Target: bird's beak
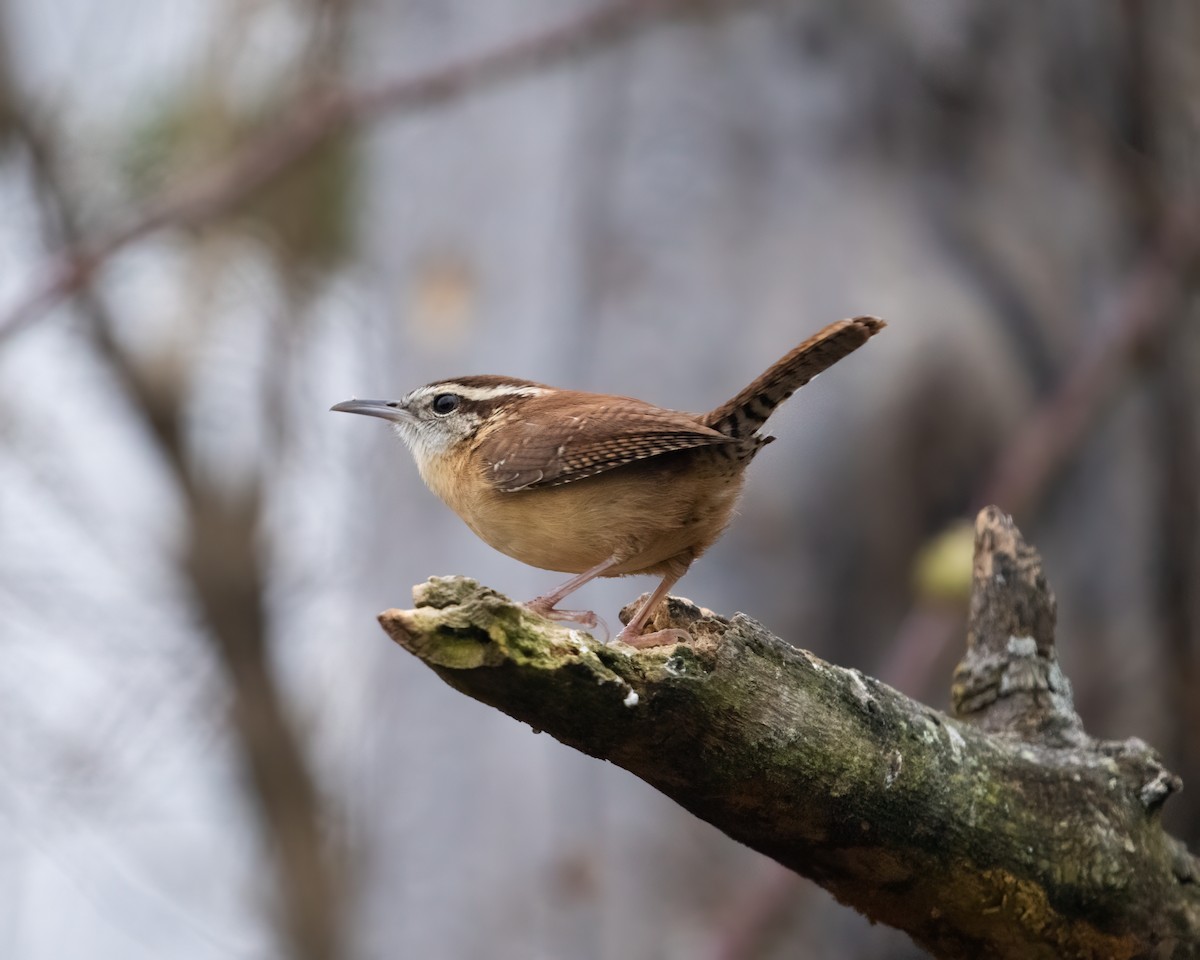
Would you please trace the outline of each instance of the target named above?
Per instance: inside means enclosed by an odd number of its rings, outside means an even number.
[[[331,411],[354,413],[378,417],[395,422],[409,422],[414,418],[402,401],[395,401],[360,399],[352,399],[335,404],[331,407]]]

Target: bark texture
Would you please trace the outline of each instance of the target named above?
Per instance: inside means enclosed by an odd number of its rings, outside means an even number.
[[[1084,732],[1054,650],[1055,605],[1037,555],[1003,513],[988,507],[977,518],[973,594],[967,652],[954,677],[954,718],[933,710],[858,672],[832,665],[773,636],[742,613],[728,620],[674,597],[653,626],[686,628],[692,643],[637,651],[540,619],[497,593],[465,578],[435,578],[415,588],[416,610],[388,610],[379,618],[387,633],[454,687],[592,756],[611,761],[637,775],[725,833],[823,885],[844,903],[906,932],[936,956],[945,958],[1200,957],[1200,867],[1184,846],[1160,827],[1161,806],[1182,784],[1142,741],[1098,742]]]

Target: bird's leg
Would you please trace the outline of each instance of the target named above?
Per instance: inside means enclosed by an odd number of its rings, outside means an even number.
[[[599,564],[573,577],[548,594],[536,598],[525,605],[534,612],[548,619],[575,622],[587,627],[595,627],[600,621],[593,611],[574,611],[557,609],[558,603],[596,577],[621,562],[621,556],[614,555]]]
[[[682,577],[682,572],[666,575],[658,586],[634,615],[618,636],[617,641],[636,647],[650,647],[690,641],[690,635],[682,629],[670,628],[645,634],[641,633],[642,628],[672,587]]]

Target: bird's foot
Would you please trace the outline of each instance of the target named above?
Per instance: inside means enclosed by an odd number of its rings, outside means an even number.
[[[524,605],[536,614],[549,620],[576,623],[589,629],[600,627],[608,634],[608,627],[601,618],[592,611],[559,609],[544,597],[538,597]]]
[[[617,637],[617,641],[638,648],[644,648],[690,642],[692,638],[686,630],[671,628],[644,633],[631,631],[630,627],[625,627]]]

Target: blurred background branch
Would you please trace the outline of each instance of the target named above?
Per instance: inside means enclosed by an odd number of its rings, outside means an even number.
[[[1084,345],[1076,362],[1064,374],[1061,383],[1033,411],[997,455],[975,503],[1006,503],[1018,517],[1033,518],[1053,491],[1056,482],[1123,391],[1165,362],[1179,328],[1190,321],[1188,302],[1194,291],[1194,275],[1200,262],[1200,214],[1190,209],[1172,217],[1116,298],[1112,322],[1096,342]],[[880,665],[879,674],[902,690],[924,689],[932,668],[951,652],[965,613],[962,602],[946,604],[932,591],[918,598]],[[1169,431],[1185,451],[1191,446],[1185,423],[1183,429]],[[967,525],[959,524],[948,533],[952,543],[969,537]],[[1166,530],[1187,530],[1189,524],[1170,522]]]
[[[660,20],[692,10],[736,6],[729,0],[614,0],[594,7],[564,23],[416,75],[394,78],[360,90],[340,90],[322,83],[306,87],[282,115],[217,162],[217,168],[192,177],[181,186],[174,186],[125,225],[90,239],[76,236],[54,265],[41,271],[47,278],[24,295],[0,317],[0,338],[11,335],[84,287],[97,269],[126,247],[164,228],[200,226],[230,211],[267,186],[330,139],[390,113],[433,108],[487,86],[510,81],[568,59],[588,56]],[[19,123],[28,134],[30,121],[26,118]]]

